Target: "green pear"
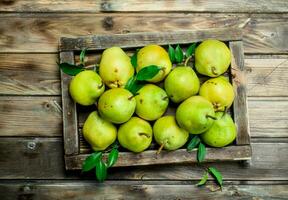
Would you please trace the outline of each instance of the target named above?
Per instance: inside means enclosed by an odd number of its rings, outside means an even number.
[[[100,116],[109,121],[113,123],[120,124],[125,122],[129,120],[132,116],[135,110],[136,106],[136,102],[135,98],[132,93],[131,94],[128,90],[121,88],[114,88],[106,91],[100,96],[98,103],[98,109]]]
[[[179,103],[188,98],[191,96],[195,95],[199,92],[200,82],[196,74],[191,67],[179,66],[172,70],[166,78],[164,83],[164,87],[166,92],[171,100],[175,103]]]
[[[140,118],[136,117],[132,117],[130,120],[125,123],[121,125],[118,131],[118,140],[121,146],[133,152],[138,153],[143,151],[149,147],[152,141],[152,128],[150,124],[146,121]]]
[[[170,71],[172,67],[172,63],[171,62],[168,54],[166,50],[160,46],[159,45],[151,44],[153,45],[148,45],[140,49],[138,53],[137,54],[137,66],[136,70],[138,73],[141,69],[151,65],[155,65],[160,67],[162,68],[152,79],[146,80],[153,83],[162,81]]]
[[[155,120],[161,117],[165,112],[167,108],[169,103],[169,99],[165,91],[161,88],[155,85],[151,84],[147,84],[141,88],[138,92],[138,95],[135,96],[136,102],[136,111],[135,111],[138,116],[146,120],[151,120],[149,121]]]
[[[216,115],[217,119],[209,129],[201,135],[202,141],[207,144],[213,147],[223,147],[229,144],[234,141],[237,135],[237,130],[235,125],[230,115],[222,112],[217,112]]]
[[[211,39],[203,41],[196,49],[195,52],[195,65],[196,69],[200,74],[212,77],[216,77],[224,73],[228,68],[231,62],[231,53],[229,49],[226,45],[226,44],[220,41],[212,39]]]
[[[117,134],[117,130],[115,126],[112,123],[101,118],[95,110],[94,112],[90,113],[84,124],[83,129],[83,135],[85,139],[91,146],[94,151],[99,151],[104,150],[109,146],[116,140]]]
[[[105,50],[102,55],[99,68],[99,73],[105,84],[110,88],[115,88],[119,87],[123,88],[127,82],[134,74],[134,68],[131,63],[130,61],[130,57],[119,47],[112,47]]]
[[[84,70],[76,75],[71,81],[69,85],[69,91],[70,95],[75,102],[81,105],[87,106],[90,105],[94,104],[100,95],[104,92],[105,88],[105,86],[102,81],[101,77],[94,71],[90,70]]]
[[[233,86],[222,76],[220,76],[216,78],[212,78],[203,83],[200,88],[199,95],[202,96],[208,100],[213,104],[215,111],[223,111],[231,106],[233,102],[234,98],[234,91]]]
[[[176,111],[176,119],[180,127],[181,127],[188,131],[192,134],[200,134],[204,132],[210,128],[214,122],[215,118],[215,114],[214,109],[212,103],[207,100],[203,97],[199,96],[192,96],[180,104]]]
[[[158,149],[161,151],[162,147],[163,148],[167,150],[174,150],[178,149],[184,145],[187,141],[189,137],[189,132],[179,127],[177,124],[174,116],[168,116],[168,115],[162,117],[156,121],[153,127],[154,138],[157,143],[162,146]]]

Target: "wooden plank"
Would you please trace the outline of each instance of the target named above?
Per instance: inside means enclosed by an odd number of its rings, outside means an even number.
[[[0,96],[0,136],[62,136],[62,114],[60,98],[58,97],[24,97]]]
[[[140,154],[136,154],[131,152],[120,152],[117,162],[113,167],[141,166],[150,165],[166,164],[189,163],[197,163],[197,151],[196,149],[189,153],[186,149],[181,149],[176,151],[163,151],[158,155],[156,154],[157,150],[148,150]],[[205,162],[226,161],[230,161],[251,160],[251,148],[248,144],[244,146],[231,146],[223,148],[206,148],[207,154],[205,158]],[[82,169],[82,164],[89,154],[82,154],[75,156],[66,156],[65,158],[66,168],[70,170],[78,170]],[[104,159],[107,159],[108,154],[104,154]]]
[[[9,95],[60,95],[60,73],[56,61],[58,56],[55,54],[0,54],[0,94]],[[265,56],[263,57],[257,57],[245,56],[245,67],[247,75],[247,92],[248,96],[288,96],[288,93],[283,91],[288,91],[288,79],[286,78],[288,75],[288,56]],[[98,57],[94,56],[88,56],[87,65],[93,65],[99,61]],[[29,78],[32,73],[33,75],[33,79]],[[75,58],[77,60],[79,56]]]
[[[236,141],[237,145],[241,145],[250,144],[250,135],[249,120],[247,104],[246,91],[247,80],[246,80],[244,64],[244,57],[242,41],[235,41],[233,42],[229,42],[229,46],[232,54],[231,66],[232,84],[234,89],[235,97],[233,104],[233,109],[234,121],[236,125],[237,129],[237,136]]]
[[[187,31],[163,32],[153,33],[149,32],[135,33],[122,34],[106,35],[102,35],[86,36],[75,38],[70,38],[60,37],[60,45],[59,47],[60,51],[77,50],[81,50],[85,48],[92,50],[102,50],[108,48],[112,46],[118,46],[122,48],[130,48],[141,47],[150,44],[156,43],[160,45],[177,44],[190,44],[190,43],[202,41],[209,38],[213,39],[217,39],[225,41],[240,40],[242,39],[242,32],[240,28],[216,28],[218,29],[195,30]]]
[[[58,55],[54,54],[0,54],[0,91],[1,95],[60,95],[60,73],[56,63]]]
[[[50,199],[59,199],[63,200],[78,199],[78,197],[85,199],[107,199],[188,199],[211,199],[215,200],[230,199],[269,199],[282,200],[287,199],[288,193],[287,186],[288,188],[287,182],[277,183],[269,182],[264,184],[260,182],[259,185],[253,184],[235,184],[235,182],[224,183],[222,191],[215,192],[211,191],[215,186],[210,183],[203,187],[195,187],[194,183],[189,182],[163,181],[148,182],[124,181],[110,181],[100,184],[93,181],[57,181],[51,182],[47,181],[35,182],[27,181],[9,182],[5,181],[0,184],[0,198],[8,200],[21,199],[39,199],[43,200]]]
[[[69,94],[69,84],[73,77],[66,74],[61,71],[61,89],[62,93],[63,125],[63,129],[64,147],[65,155],[69,155],[78,154],[79,152],[79,147],[77,121],[77,117],[76,104],[72,99]],[[74,64],[74,54],[71,50],[67,52],[61,52],[60,55],[60,63],[64,62],[72,64]]]
[[[172,13],[168,15],[155,13],[149,14],[134,14],[119,14],[115,13],[103,14],[40,14],[6,14],[0,16],[0,31],[1,35],[0,40],[0,52],[57,52],[58,43],[60,37],[73,37],[86,35],[137,32],[146,32],[190,30],[231,27],[243,27],[244,45],[244,49],[245,53],[263,53],[267,54],[272,53],[287,53],[288,49],[288,44],[286,38],[287,26],[287,14],[231,14],[204,14],[194,13],[190,14],[176,13]]]
[[[63,153],[63,144],[61,138],[6,138],[2,137],[0,141],[0,179],[65,179],[95,179],[94,174],[82,174],[79,172],[65,172],[64,168]],[[225,180],[288,180],[287,170],[288,166],[288,143],[279,143],[252,143],[252,147],[253,157],[250,165],[246,163],[233,162],[209,163],[208,166],[214,166],[221,171]],[[202,177],[203,170],[195,164],[183,164],[179,165],[165,165],[145,166],[122,168],[115,168],[109,169],[109,174],[108,178],[111,180],[127,179],[132,180],[162,180],[166,179],[173,180],[197,180]]]
[[[257,0],[251,1],[247,0],[243,1],[231,0],[224,0],[220,1],[215,0],[197,1],[184,0],[180,1],[166,0],[160,0],[156,1],[150,0],[143,1],[139,0],[134,1],[132,0],[121,1],[111,0],[103,1],[97,0],[93,1],[85,0],[75,0],[71,1],[63,0],[57,0],[53,1],[53,4],[43,0],[34,1],[24,0],[19,1],[0,1],[0,11],[3,12],[151,12],[155,11],[160,12],[174,12],[178,11],[193,12],[231,12],[240,13],[244,12],[275,13],[286,13],[288,9],[287,2],[284,0],[276,0],[272,1],[266,0]]]

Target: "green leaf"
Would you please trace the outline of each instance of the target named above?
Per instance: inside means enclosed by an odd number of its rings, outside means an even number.
[[[196,43],[193,43],[187,48],[186,53],[186,58],[190,57],[191,56],[195,53],[196,45]]]
[[[187,151],[191,151],[195,148],[197,147],[200,142],[200,138],[196,135],[195,135],[188,144],[187,147]]]
[[[221,189],[223,185],[223,179],[222,175],[217,169],[213,167],[209,167],[208,170],[209,173],[215,178],[216,178],[217,184],[220,185]]]
[[[107,165],[108,167],[112,167],[116,162],[117,161],[119,152],[118,149],[114,148],[113,148],[109,154],[108,156]]]
[[[80,63],[84,65],[85,55],[88,48],[85,48],[81,51],[80,56]]]
[[[151,66],[147,66],[141,69],[136,75],[136,80],[138,80],[142,81],[152,79],[155,75],[159,74],[158,73],[161,69],[161,68],[155,65],[149,65]]]
[[[177,63],[179,63],[183,61],[183,52],[180,46],[178,44],[175,50],[175,58]]]
[[[96,177],[99,182],[103,182],[106,179],[107,175],[107,167],[105,163],[103,162],[102,157],[101,155],[101,159],[99,159],[96,163]]]
[[[205,172],[201,179],[196,185],[197,186],[201,186],[205,184],[207,182],[208,178],[208,172]]]
[[[175,56],[175,52],[174,48],[170,45],[169,44],[168,51],[169,57],[172,63],[174,63],[176,61]]]
[[[197,158],[198,162],[202,162],[205,158],[206,154],[206,148],[204,144],[200,142],[199,146],[198,147]]]
[[[101,152],[96,152],[94,153],[93,153],[89,156],[87,157],[83,163],[82,168],[82,172],[86,172],[89,171],[95,167],[96,165],[97,160],[99,159],[102,154]]]
[[[137,54],[139,50],[138,48],[131,58],[131,60],[130,60],[133,67],[136,68],[137,66]]]
[[[65,73],[71,76],[75,76],[76,75],[85,69],[82,68],[85,66],[81,65],[77,66],[72,64],[66,63],[57,63],[60,69]]]
[[[129,90],[131,93],[135,95],[138,91],[140,89],[145,85],[143,82],[139,81],[136,80],[136,76],[134,76],[130,78],[127,82],[125,86],[125,89]]]

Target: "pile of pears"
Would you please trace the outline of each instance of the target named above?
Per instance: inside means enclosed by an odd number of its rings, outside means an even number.
[[[141,152],[149,148],[153,140],[159,145],[159,149],[174,150],[181,148],[186,144],[191,134],[199,134],[203,142],[212,147],[223,147],[233,142],[236,137],[237,129],[230,115],[226,112],[232,104],[234,99],[234,90],[227,77],[223,76],[230,66],[231,54],[225,43],[217,40],[205,40],[195,48],[194,62],[195,70],[191,67],[183,64],[173,65],[167,51],[161,46],[154,44],[148,45],[140,49],[137,53],[136,67],[132,65],[130,57],[120,47],[111,47],[103,51],[98,71],[85,70],[74,76],[69,85],[69,92],[75,102],[84,106],[96,105],[96,109],[90,113],[83,126],[83,136],[95,152],[104,150],[117,140],[121,146],[130,151],[137,153]],[[152,65],[162,68],[156,75],[145,81],[145,85],[140,88],[136,94],[125,88],[127,82],[141,70]],[[167,114],[168,107],[175,107],[175,114]]]

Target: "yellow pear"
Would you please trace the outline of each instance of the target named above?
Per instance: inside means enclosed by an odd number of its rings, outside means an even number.
[[[158,45],[152,44],[153,45],[148,45],[140,49],[138,53],[137,54],[137,66],[136,71],[138,72],[143,68],[151,65],[155,65],[161,68],[161,69],[152,79],[148,80],[147,81],[155,83],[156,82],[162,81],[170,71],[172,67],[172,63],[171,62],[168,54],[166,50],[162,47]]]
[[[90,113],[90,114],[86,120],[83,127],[83,135],[85,139],[91,146],[94,151],[99,151],[104,150],[109,146],[116,140],[117,134],[117,130],[115,126],[112,123],[101,118],[95,110],[94,112]]]
[[[106,85],[110,88],[115,88],[119,87],[123,88],[129,79],[130,78],[134,75],[134,68],[131,63],[130,61],[130,57],[119,47],[112,47],[105,50],[102,55],[99,68],[99,73],[102,79]]]

